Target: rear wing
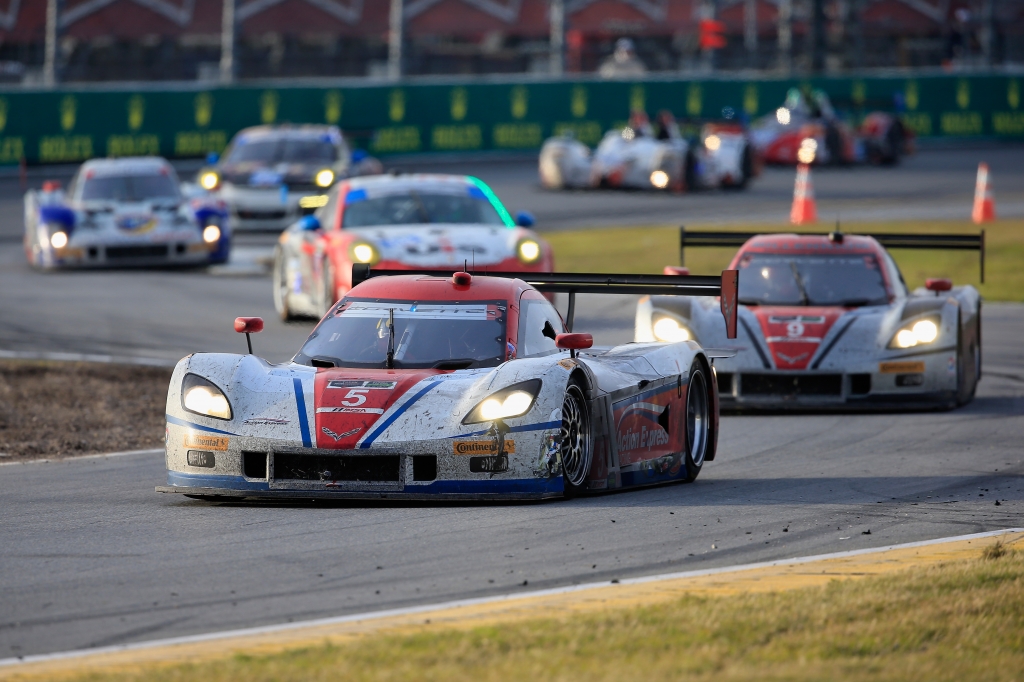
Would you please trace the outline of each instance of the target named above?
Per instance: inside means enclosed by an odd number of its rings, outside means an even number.
[[[738,270],[726,270],[719,276],[691,276],[624,274],[582,273],[482,272],[476,273],[482,276],[521,279],[539,291],[549,293],[567,293],[569,297],[566,326],[572,332],[576,293],[674,296],[720,296],[722,313],[726,323],[728,339],[736,338],[738,282]],[[405,275],[424,275],[449,277],[459,270],[454,269],[424,270],[392,270],[374,269],[366,264],[352,264],[352,288],[373,277]]]
[[[886,248],[956,250],[975,250],[979,252],[980,270],[980,282],[985,283],[985,229],[978,234],[936,234],[932,235],[918,234],[858,233],[858,235],[872,237]],[[680,226],[680,264],[685,265],[685,247],[738,247],[754,236],[770,236],[774,233],[711,231],[693,231]],[[786,232],[785,234],[828,236],[829,232]]]

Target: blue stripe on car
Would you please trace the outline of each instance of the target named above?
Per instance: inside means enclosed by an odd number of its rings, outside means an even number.
[[[345,199],[346,204],[349,204],[368,199],[367,193],[365,189],[356,189],[348,192]]]
[[[197,424],[169,415],[165,415],[166,421],[170,423],[186,427],[191,429],[208,432],[233,436],[238,434],[227,431],[217,429]]]
[[[294,378],[293,382],[295,394],[301,434],[303,446],[309,448],[312,444],[307,416],[301,378]]]
[[[377,437],[385,430],[400,416],[420,398],[434,388],[443,382],[437,381],[430,382],[399,408],[386,420],[369,433],[360,445],[360,448],[369,448]]]

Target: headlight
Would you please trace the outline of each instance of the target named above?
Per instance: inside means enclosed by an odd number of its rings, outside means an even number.
[[[380,257],[378,251],[373,245],[367,242],[354,242],[350,248],[350,255],[353,261],[359,263],[367,263],[373,265],[380,261]]]
[[[194,374],[187,374],[183,379],[181,396],[183,408],[190,412],[219,419],[228,420],[232,419],[232,412],[230,404],[222,391],[213,383]]]
[[[311,195],[302,197],[299,200],[299,206],[304,209],[314,209],[319,208],[327,204],[329,198],[328,195]]]
[[[721,139],[716,135],[711,135],[707,136],[705,140],[705,144],[706,148],[710,151],[716,151],[720,148],[721,144]]]
[[[328,187],[333,183],[335,175],[333,171],[329,169],[323,169],[316,174],[315,179],[315,183],[320,187],[324,188]]]
[[[221,231],[218,225],[207,225],[203,231],[203,240],[207,243],[213,243],[218,241],[221,236]]]
[[[539,243],[532,239],[523,239],[518,242],[516,249],[517,258],[524,264],[531,264],[536,262],[540,259],[542,250]]]
[[[59,231],[52,234],[50,238],[50,242],[53,248],[60,249],[64,248],[68,243],[68,237],[66,233],[62,231]]]
[[[540,379],[534,379],[510,386],[491,395],[477,405],[463,420],[463,424],[470,424],[522,416],[530,410],[541,387],[542,383]]]
[[[783,125],[787,125],[790,123],[791,117],[790,111],[784,107],[780,107],[776,112],[776,117],[779,124]]]
[[[689,329],[688,329],[675,319],[670,317],[662,317],[656,319],[653,326],[653,333],[656,339],[663,342],[669,342],[673,343],[691,340],[693,336]]]
[[[201,174],[199,181],[201,186],[208,191],[212,191],[218,187],[220,179],[218,173],[212,171],[208,171]]]
[[[934,342],[938,336],[938,326],[935,320],[931,319],[922,319],[904,327],[897,332],[890,344],[891,348],[905,349]]]
[[[663,189],[669,185],[669,176],[664,170],[655,170],[650,176],[650,181],[653,186],[659,189]]]
[[[805,138],[802,141],[799,149],[797,155],[799,162],[805,164],[812,164],[815,158],[818,145],[816,141],[812,138]]]

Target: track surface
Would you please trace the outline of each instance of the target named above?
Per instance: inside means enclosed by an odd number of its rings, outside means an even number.
[[[157,454],[0,467],[0,658],[220,630],[535,588],[853,549],[1016,526],[1024,512],[1024,306],[990,304],[984,309],[986,375],[971,406],[947,413],[728,417],[724,419],[719,460],[709,464],[697,483],[543,505],[227,505],[222,507],[152,492],[164,480],[162,457]],[[193,350],[242,350],[243,341],[230,330],[231,319],[241,313],[268,317],[268,330],[254,339],[257,350],[272,360],[284,360],[293,353],[311,326],[274,323],[267,279],[212,277],[202,272],[31,273],[12,238],[20,229],[20,208],[11,187],[0,187],[0,350],[43,350],[157,357],[172,361]],[[514,209],[516,192],[544,199],[530,205],[548,227],[573,228],[575,218],[611,220],[592,193],[572,194],[563,200],[535,189],[523,163],[465,168],[491,182]],[[967,167],[966,202],[969,207],[975,152],[933,152],[932,162],[883,176],[921,183],[921,198],[912,203],[895,190],[876,189],[867,170],[836,171],[865,184],[848,181],[848,191],[874,195],[889,207],[928,211],[960,171],[935,172],[935,196],[925,190],[931,167],[957,164]],[[631,336],[632,304],[628,297],[581,304],[577,328],[595,331],[600,343],[627,340]],[[657,198],[734,210],[750,194]],[[653,203],[635,194],[615,195],[609,201],[634,207],[637,222],[659,222]],[[1024,195],[1023,171],[1004,176]],[[788,190],[770,201],[788,206]],[[268,244],[268,238],[245,238],[251,244]]]

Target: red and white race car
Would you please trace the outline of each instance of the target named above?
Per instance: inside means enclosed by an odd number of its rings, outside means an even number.
[[[315,214],[300,219],[281,234],[276,250],[272,275],[275,308],[284,320],[299,316],[320,317],[351,288],[350,273],[352,264],[366,264],[385,269],[450,270],[458,266],[478,271],[551,272],[555,263],[551,247],[532,230],[533,216],[523,211],[512,217],[492,190],[479,179],[466,176],[413,174],[409,175],[377,175],[344,180],[327,192]]]
[[[775,111],[755,121],[751,128],[750,138],[766,163],[786,165],[805,164],[851,164],[855,163],[894,164],[903,156],[913,151],[914,134],[894,114],[876,111],[868,114],[858,128],[853,128],[836,114],[827,95],[819,90],[807,95],[794,87],[789,93],[784,104]]]

